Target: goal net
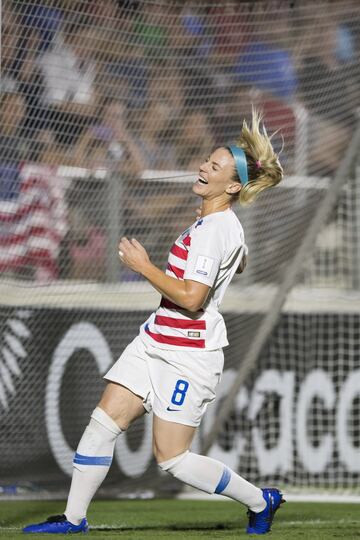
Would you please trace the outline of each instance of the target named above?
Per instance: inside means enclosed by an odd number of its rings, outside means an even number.
[[[101,377],[137,333],[141,323],[159,303],[159,296],[142,278],[119,265],[117,246],[120,236],[136,237],[147,249],[153,262],[163,269],[172,241],[195,220],[198,202],[191,189],[201,162],[214,147],[236,141],[243,119],[248,119],[252,104],[261,109],[286,173],[284,181],[248,208],[235,208],[243,225],[250,252],[247,270],[233,280],[222,306],[230,344],[225,350],[225,368],[216,403],[209,407],[193,448],[204,448],[256,484],[278,484],[291,491],[358,494],[360,467],[360,374],[358,365],[360,302],[360,176],[357,113],[359,89],[359,3],[354,0],[307,2],[182,2],[162,0],[28,2],[3,0],[1,10],[0,243],[0,418],[1,441],[0,493],[20,493],[38,497],[67,491],[76,445],[104,386]],[[118,442],[113,466],[102,492],[115,497],[178,492],[182,486],[158,471],[151,451],[151,416],[145,415]]]

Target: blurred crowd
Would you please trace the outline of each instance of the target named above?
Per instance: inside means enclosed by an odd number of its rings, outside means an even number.
[[[273,142],[281,153],[286,172],[300,174],[296,153],[302,126],[306,123],[307,150],[303,155],[304,172],[313,175],[333,175],[336,170],[356,124],[360,90],[360,3],[348,1],[313,1],[224,2],[194,1],[68,0],[31,2],[3,0],[2,5],[2,48],[0,150],[0,178],[9,173],[9,165],[29,161],[54,166],[64,165],[95,170],[103,169],[119,175],[124,185],[127,213],[144,215],[144,206],[157,208],[157,220],[165,203],[150,193],[144,204],[142,180],[145,171],[195,171],[214,145],[236,140],[243,118],[248,117],[252,102],[262,108],[269,131],[282,130]],[[81,204],[84,181],[75,181],[67,194],[71,218],[77,223],[77,230],[100,230],[91,220],[91,212]],[[2,182],[1,196],[6,198],[6,183]]]

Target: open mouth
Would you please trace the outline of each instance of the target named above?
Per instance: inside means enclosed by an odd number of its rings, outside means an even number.
[[[207,181],[200,177],[199,177],[197,181],[199,183],[205,185],[209,184],[208,183]]]

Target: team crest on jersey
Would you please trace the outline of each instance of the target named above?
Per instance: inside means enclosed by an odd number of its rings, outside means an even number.
[[[197,222],[195,226],[195,229],[199,226],[203,224],[203,219],[201,219],[198,221]]]

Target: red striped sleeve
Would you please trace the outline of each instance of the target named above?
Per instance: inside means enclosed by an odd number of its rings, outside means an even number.
[[[174,273],[175,275],[178,279],[182,279],[184,275],[185,270],[178,267],[169,263],[167,265],[167,269]]]
[[[183,260],[187,260],[188,256],[188,251],[174,244],[171,249],[170,253]]]
[[[154,333],[149,330],[148,325],[146,325],[145,330],[148,335],[156,341],[160,343],[171,345],[184,347],[201,348],[205,348],[205,340],[201,339],[196,340],[194,339],[180,337],[168,336]]]
[[[182,241],[184,245],[189,246],[190,246],[191,242],[191,238],[189,234],[188,236],[185,237]]]
[[[206,321],[204,320],[180,319],[169,317],[164,316],[156,315],[155,320],[155,324],[176,328],[191,330],[206,330]]]

